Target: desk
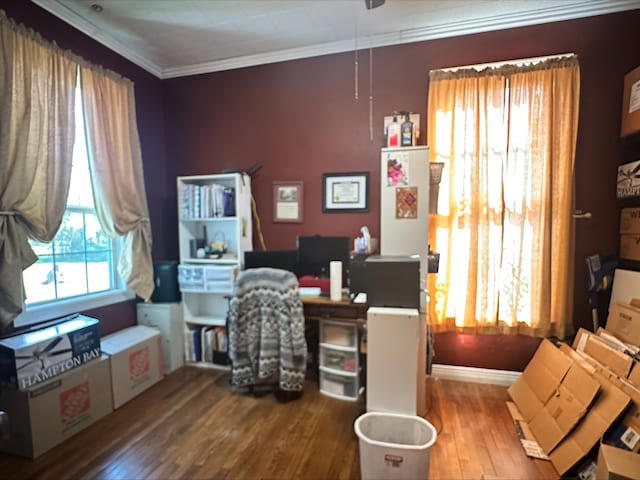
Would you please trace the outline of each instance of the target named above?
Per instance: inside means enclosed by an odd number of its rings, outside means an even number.
[[[361,337],[360,333],[365,325],[368,305],[360,303],[352,303],[346,299],[339,301],[333,301],[325,297],[302,297],[305,319],[305,332],[310,361],[308,371],[310,377],[322,383],[319,377],[320,359],[320,322],[335,322],[354,327],[358,334],[356,338],[356,355],[360,357],[359,341]],[[364,371],[362,358],[358,358],[356,370],[361,370],[364,377]]]

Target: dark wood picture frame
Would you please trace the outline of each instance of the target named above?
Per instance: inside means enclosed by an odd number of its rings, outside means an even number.
[[[303,181],[278,181],[273,183],[273,222],[296,223],[301,223],[303,220]]]

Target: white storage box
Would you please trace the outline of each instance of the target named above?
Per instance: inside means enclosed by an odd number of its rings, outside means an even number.
[[[179,265],[178,270],[178,279],[181,292],[210,293],[232,293],[236,267],[228,266],[213,266],[191,265]]]
[[[435,443],[437,435],[434,427],[421,417],[401,414],[374,412],[370,412],[362,415],[356,419],[354,426],[355,432],[359,439],[361,475],[362,480],[375,479],[412,479],[427,479],[429,474],[430,447]]]
[[[34,458],[89,426],[112,411],[111,384],[108,358],[103,356],[66,372],[49,381],[25,391],[6,388],[0,390],[0,410],[7,412],[10,433],[8,438],[0,438],[0,451],[12,454]]]
[[[160,332],[153,328],[141,325],[127,328],[102,338],[102,351],[109,355],[111,370],[111,379],[113,398],[113,408],[117,409],[125,403],[153,385],[163,378],[164,368]]]

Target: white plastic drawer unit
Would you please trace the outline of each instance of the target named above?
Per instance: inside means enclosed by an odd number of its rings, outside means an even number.
[[[320,348],[320,365],[324,367],[341,373],[346,372],[352,373],[356,371],[358,367],[357,356],[357,351],[350,349],[337,347],[333,348],[323,344]]]
[[[359,395],[357,382],[357,378],[355,376],[351,377],[336,375],[326,372],[321,366],[320,373],[320,391],[323,393],[334,397],[343,399],[356,400]]]
[[[178,279],[181,292],[208,293],[232,293],[233,289],[235,267],[229,266],[214,266],[192,265],[178,265]]]
[[[354,324],[349,324],[340,322],[322,321],[320,331],[320,340],[321,344],[327,344],[357,349],[357,326]]]

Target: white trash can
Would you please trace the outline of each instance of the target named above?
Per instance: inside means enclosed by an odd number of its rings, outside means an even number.
[[[428,478],[429,470],[430,448],[435,443],[437,435],[435,428],[422,417],[392,413],[370,412],[362,415],[357,418],[354,425],[355,432],[359,439],[360,464],[362,480],[395,479],[415,480]]]

